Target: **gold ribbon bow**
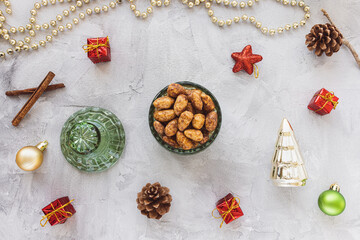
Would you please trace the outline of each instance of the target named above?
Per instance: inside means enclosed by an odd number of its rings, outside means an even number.
[[[325,104],[319,109],[314,112],[316,112],[321,111],[329,102],[333,104],[334,107],[333,107],[335,110],[338,103],[338,101],[334,101],[333,98],[334,96],[335,98],[334,92],[330,92],[326,93],[323,97],[323,95],[317,94],[319,96],[323,99],[325,100]]]
[[[83,50],[87,53],[91,51],[96,50],[96,55],[100,61],[100,55],[98,51],[98,48],[103,47],[109,47],[109,38],[107,35],[106,40],[106,42],[104,43],[99,43],[99,38],[97,38],[97,43],[95,44],[87,44],[82,46]]]
[[[60,213],[63,217],[68,218],[70,218],[72,215],[72,213],[64,210],[63,208],[64,208],[70,204],[75,200],[73,199],[67,203],[56,209],[54,207],[52,203],[51,202],[51,206],[54,211],[51,212],[44,216],[43,217],[40,222],[40,224],[43,228],[47,224],[50,218],[51,218],[54,214],[58,222],[60,222],[56,213]],[[46,222],[44,224],[42,223],[46,218]]]
[[[230,214],[233,219],[235,219],[231,212],[235,209],[239,207],[239,205],[240,199],[238,197],[234,197],[232,200],[230,207],[229,205],[225,198],[224,199],[226,204],[228,208],[228,210],[227,211],[222,213],[220,217],[215,217],[214,214],[214,210],[223,211],[222,209],[215,208],[212,212],[212,216],[217,219],[221,218],[223,219],[220,225],[220,229],[221,228],[224,222],[226,217]]]

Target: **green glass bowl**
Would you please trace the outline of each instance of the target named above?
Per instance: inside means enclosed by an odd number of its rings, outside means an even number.
[[[153,126],[155,120],[153,116],[155,111],[155,107],[153,106],[153,102],[158,98],[166,95],[168,86],[164,88],[156,95],[151,104],[148,117],[149,125],[152,134],[160,145],[166,149],[170,151],[178,154],[185,155],[194,154],[202,151],[211,145],[215,140],[220,130],[222,121],[222,117],[220,105],[214,95],[208,90],[204,87],[198,84],[192,82],[186,81],[176,82],[181,85],[186,89],[199,89],[206,94],[210,96],[213,101],[215,105],[215,110],[218,115],[218,123],[216,129],[210,134],[209,139],[206,143],[200,145],[195,148],[188,150],[184,150],[180,148],[175,148],[171,146],[162,140],[161,136],[158,134]]]
[[[123,151],[125,144],[125,132],[121,122],[112,112],[98,107],[87,107],[73,114],[65,123],[62,129],[60,138],[61,150],[67,161],[77,169],[89,172],[98,172],[103,171],[113,166],[119,159]]]

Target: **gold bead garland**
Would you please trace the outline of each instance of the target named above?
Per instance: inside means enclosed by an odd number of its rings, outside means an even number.
[[[61,24],[64,19],[86,4],[90,3],[90,0],[76,0],[74,5],[72,0],[66,0],[72,4],[68,9],[63,10],[62,14],[58,14],[55,19],[43,24],[37,24],[36,16],[41,8],[49,5],[53,5],[57,3],[64,3],[65,0],[42,0],[34,4],[34,8],[30,12],[29,23],[24,26],[5,28],[6,17],[0,9],[0,36],[8,41],[11,47],[6,50],[6,52],[0,51],[0,58],[5,59],[6,54],[10,55],[14,54],[14,51],[18,53],[22,51],[33,50],[39,49],[39,46],[45,47],[47,42],[51,42],[54,37],[58,36],[60,32],[67,30],[72,30],[73,26],[79,24],[80,20],[84,20],[86,16],[90,16],[94,13],[96,14],[105,13],[114,8],[123,1],[121,0],[113,0],[108,5],[98,6],[93,9],[87,8],[84,12],[80,12],[78,16],[72,19],[72,22]],[[251,23],[264,34],[272,36],[277,33],[282,34],[285,30],[296,29],[300,26],[304,26],[310,17],[310,7],[302,0],[275,0],[285,5],[301,7],[305,13],[304,17],[301,21],[279,27],[277,29],[265,27],[262,22],[258,21],[253,15],[249,17],[245,14],[231,18],[223,19],[216,17],[212,8],[212,4],[222,4],[226,7],[243,9],[246,7],[252,7],[260,0],[179,0],[190,8],[203,5],[208,12],[211,22],[218,25],[219,27],[230,26],[234,23],[237,23],[249,21]],[[150,0],[150,6],[143,11],[138,10],[135,3],[136,0],[128,0],[131,9],[136,17],[146,19],[149,15],[153,13],[153,7],[170,6],[170,0]],[[41,40],[37,43],[31,40],[36,36],[36,32],[41,30],[49,31],[49,35],[46,35],[45,40]],[[3,3],[6,7],[5,13],[12,14],[11,4],[9,0],[0,0],[0,4]],[[26,33],[29,35],[24,37],[24,41],[20,40],[15,40],[12,36],[18,33]]]
[[[73,26],[79,24],[80,20],[84,20],[86,15],[90,16],[93,13],[109,12],[107,11],[116,7],[117,5],[122,3],[122,0],[112,0],[108,5],[104,5],[101,7],[95,7],[94,10],[87,8],[85,12],[80,12],[78,18],[74,17],[71,22],[61,24],[61,22],[86,4],[90,3],[90,0],[76,0],[74,4],[72,0],[68,0],[66,1],[72,4],[68,9],[63,10],[62,14],[56,15],[56,19],[52,20],[48,23],[41,24],[37,24],[37,20],[36,18],[39,10],[44,7],[58,3],[64,3],[64,0],[41,0],[41,2],[36,2],[33,9],[29,11],[31,16],[29,19],[29,23],[24,26],[5,28],[6,19],[1,10],[0,11],[0,37],[8,41],[11,46],[4,52],[0,50],[0,58],[5,59],[6,54],[11,55],[15,52],[20,53],[22,50],[27,51],[31,49],[36,51],[39,47],[45,47],[47,43],[52,41],[54,37],[58,36],[60,32],[67,30],[72,30]],[[35,37],[37,32],[41,30],[47,31],[50,33],[44,39],[37,42],[32,42]],[[12,13],[10,1],[8,0],[0,0],[0,4],[3,3],[6,7],[6,14],[11,14]],[[14,39],[14,35],[18,33],[27,33],[27,36],[23,37],[24,41]]]

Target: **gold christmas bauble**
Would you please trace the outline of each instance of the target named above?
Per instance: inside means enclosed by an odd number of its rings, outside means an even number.
[[[16,162],[19,167],[23,170],[28,171],[33,171],[39,168],[41,165],[43,161],[43,152],[46,148],[48,144],[48,142],[47,141],[43,141],[35,146],[28,146],[24,147],[17,152],[16,157]]]

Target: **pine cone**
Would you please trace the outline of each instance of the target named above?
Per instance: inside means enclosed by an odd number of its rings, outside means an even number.
[[[320,57],[324,51],[327,56],[331,56],[334,52],[338,52],[342,44],[343,37],[341,33],[334,25],[328,23],[326,24],[318,24],[313,26],[309,34],[306,35],[306,40],[305,44],[309,46],[306,47],[311,51],[315,49],[315,54]]]
[[[138,204],[137,208],[141,211],[142,214],[147,216],[148,218],[159,219],[170,210],[172,198],[168,191],[170,191],[167,187],[163,187],[157,182],[153,184],[147,183],[138,194],[136,200]]]

